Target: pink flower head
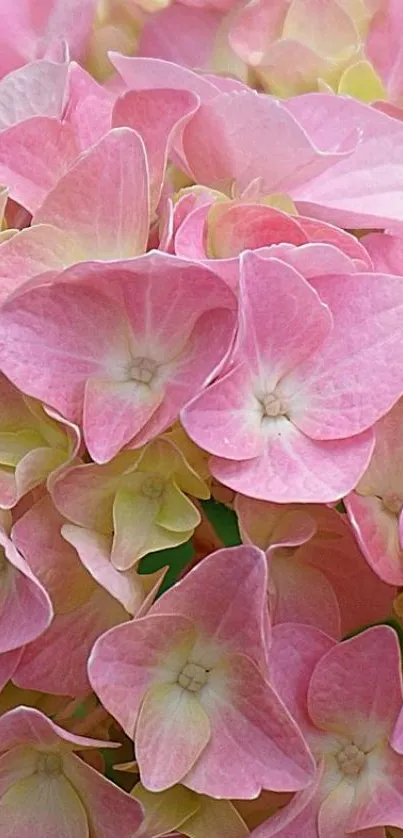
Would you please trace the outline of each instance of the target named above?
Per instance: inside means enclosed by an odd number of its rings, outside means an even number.
[[[13,550],[17,548],[24,557],[27,570],[30,574],[34,573],[51,596],[54,612],[53,622],[42,634],[25,647],[18,663],[18,669],[13,677],[18,686],[64,696],[81,697],[91,691],[87,673],[87,662],[91,648],[96,639],[108,629],[130,618],[126,610],[106,591],[95,582],[81,563],[75,551],[62,537],[60,532],[64,520],[53,506],[49,496],[45,496],[28,510],[12,528]],[[136,601],[136,611],[140,608],[146,596],[138,582],[135,595],[132,589],[132,602]],[[24,612],[27,622],[30,615],[28,607],[24,606]],[[33,630],[32,617],[29,624],[31,635]]]
[[[271,616],[273,623],[291,622],[312,625],[337,638],[351,632],[359,627],[385,618],[391,610],[395,592],[393,588],[381,582],[368,566],[357,545],[352,532],[342,516],[336,510],[319,505],[282,505],[264,502],[237,495],[235,505],[243,542],[254,544],[266,552],[269,570],[269,582],[268,591]]]
[[[136,756],[143,784],[149,791],[161,791],[179,782],[198,792],[216,797],[254,798],[263,787],[289,790],[303,787],[310,781],[311,759],[297,728],[266,680],[267,663],[266,561],[263,553],[248,546],[214,552],[157,601],[146,616],[112,630],[96,642],[89,663],[89,676],[94,689],[106,707],[135,741]]]
[[[79,446],[80,437],[78,429],[68,423],[59,421],[52,411],[47,411],[38,403],[22,395],[4,376],[0,376],[0,508],[12,508],[27,493],[45,481],[49,475],[74,457]]]
[[[346,499],[347,510],[364,554],[374,571],[389,584],[403,585],[403,555],[401,534],[399,532],[399,523],[403,507],[403,436],[402,431],[403,403],[401,399],[395,406],[375,427],[376,444],[369,467],[355,489]]]
[[[171,89],[155,90],[130,90],[117,100],[113,110],[112,121],[113,127],[127,126],[135,130],[143,140],[147,155],[150,181],[150,198],[151,214],[153,218],[161,193],[168,157],[174,144],[174,140],[183,129],[185,124],[197,109],[199,105],[198,97],[192,91]]]
[[[304,828],[307,835],[322,838],[340,838],[345,835],[386,825],[403,826],[401,737],[399,723],[402,701],[401,661],[397,636],[393,630],[385,626],[372,628],[348,641],[333,645],[329,638],[315,630],[291,625],[278,626],[273,632],[272,675],[277,688],[301,726],[319,763],[316,780],[309,789],[295,796],[289,805],[253,832],[254,838],[298,838]]]
[[[192,439],[212,454],[211,472],[225,485],[248,496],[276,502],[326,502],[336,500],[355,486],[367,466],[373,447],[373,437],[370,427],[399,398],[403,385],[403,376],[398,359],[402,337],[399,311],[403,302],[403,287],[399,278],[372,274],[337,274],[312,278],[309,285],[300,273],[282,261],[247,252],[241,257],[240,330],[226,373],[192,401],[182,412],[183,423]],[[373,386],[374,376],[382,380],[377,387]]]
[[[34,835],[43,838],[86,838],[90,834],[95,838],[108,838],[116,830],[122,838],[130,838],[142,821],[141,809],[137,801],[113,784],[78,757],[74,752],[101,747],[114,747],[113,743],[99,741],[73,735],[59,727],[36,709],[27,707],[17,707],[0,717],[1,756],[0,809],[0,823],[1,835],[5,838],[13,838],[18,823],[18,838],[30,838]]]
[[[70,421],[82,423],[85,441],[91,455],[96,462],[107,462],[125,446],[140,447],[175,421],[181,408],[216,374],[229,349],[233,335],[235,298],[222,280],[203,267],[155,252],[133,261],[114,266],[87,264],[66,270],[56,283],[29,289],[22,297],[9,300],[2,309],[2,336],[1,363],[4,372],[25,392],[38,397],[55,408]]]

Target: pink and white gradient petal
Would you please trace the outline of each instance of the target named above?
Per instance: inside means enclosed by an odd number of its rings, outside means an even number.
[[[315,771],[313,759],[298,727],[273,689],[265,680],[254,662],[244,654],[234,654],[227,657],[210,675],[209,681],[201,693],[200,702],[208,713],[212,730],[211,739],[203,754],[203,759],[199,760],[184,781],[187,786],[200,793],[214,794],[215,783],[220,790],[220,796],[247,799],[257,797],[263,787],[275,790],[294,790],[306,787],[313,778]]]
[[[138,718],[135,735],[137,760],[139,761],[141,781],[148,790],[158,792],[184,780],[198,758],[204,751],[211,736],[211,731],[209,718],[197,696],[182,687],[177,683],[154,684],[146,693]]]

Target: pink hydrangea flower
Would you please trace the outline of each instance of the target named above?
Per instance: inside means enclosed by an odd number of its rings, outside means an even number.
[[[25,392],[36,396],[56,409],[69,421],[82,423],[85,442],[93,459],[100,463],[108,461],[125,446],[139,447],[167,428],[177,419],[180,409],[216,374],[227,354],[233,336],[235,299],[226,285],[215,275],[203,267],[156,252],[118,266],[89,263],[69,269],[54,283],[33,288],[6,303],[2,311],[2,335],[1,366],[10,379]]]
[[[272,675],[277,688],[301,727],[318,761],[317,778],[310,788],[296,795],[289,805],[253,832],[254,838],[297,838],[302,834],[323,838],[336,838],[389,824],[401,827],[403,823],[402,793],[402,738],[401,734],[402,684],[399,645],[395,632],[387,626],[375,627],[341,644],[336,644],[316,630],[288,624],[273,629]]]
[[[369,274],[338,274],[309,278],[310,286],[298,271],[278,259],[265,258],[257,253],[246,252],[241,258],[240,315],[238,339],[225,373],[182,410],[182,420],[191,438],[199,445],[214,455],[210,464],[212,474],[225,485],[250,497],[277,502],[327,502],[336,500],[356,485],[368,464],[374,443],[371,427],[399,396],[403,385],[402,374],[397,360],[402,337],[399,312],[403,299],[403,287],[399,278]],[[373,376],[382,377],[381,386],[373,388]]]
[[[90,834],[96,838],[109,838],[116,829],[123,838],[129,838],[141,823],[142,815],[138,802],[89,766],[73,752],[90,748],[113,747],[113,744],[73,735],[59,727],[34,708],[18,707],[0,717],[0,759],[2,779],[0,785],[0,827],[3,838],[13,838],[17,823],[19,838],[30,838],[34,834],[46,838],[86,838]]]
[[[262,788],[290,790],[307,786],[311,775],[311,758],[297,728],[267,681],[267,660],[266,561],[263,553],[249,546],[214,552],[159,599],[145,617],[112,630],[96,642],[89,661],[89,676],[94,689],[106,707],[135,741],[136,755],[143,785],[150,791],[161,791],[179,782],[198,792],[216,797],[254,798]]]

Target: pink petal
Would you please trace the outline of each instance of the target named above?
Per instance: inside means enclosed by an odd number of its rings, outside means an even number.
[[[325,654],[335,646],[335,641],[321,631],[313,627],[284,623],[273,628],[272,643],[270,654],[270,681],[284,702],[289,711],[299,724],[303,732],[310,733],[313,728],[313,724],[308,714],[307,707],[308,690],[313,671],[318,663]]]
[[[403,288],[400,278],[373,274],[352,274],[347,276],[333,276],[330,283],[325,277],[311,280],[323,301],[330,307],[334,322],[333,331],[317,357],[313,356],[284,382],[285,392],[289,392],[292,403],[290,412],[293,420],[303,432],[316,439],[335,439],[354,435],[362,432],[389,410],[402,393],[403,375],[398,359],[402,341],[400,312],[403,307]],[[373,375],[377,378],[377,387],[373,386]]]
[[[259,663],[264,670],[266,663],[267,622],[266,601],[267,575],[266,560],[264,554],[256,548],[245,546],[217,550],[194,568],[180,581],[157,600],[152,609],[152,615],[175,614],[192,620],[204,636],[235,652],[244,652]]]
[[[402,269],[403,239],[399,236],[385,233],[373,233],[363,237],[362,241],[370,256],[375,270],[385,274],[400,275]]]
[[[112,51],[109,56],[112,63],[123,79],[129,89],[137,91],[159,89],[168,90],[188,90],[199,96],[202,102],[213,98],[217,95],[217,88],[215,84],[187,68],[161,59],[139,57],[133,58],[121,55]]]
[[[9,652],[37,639],[51,624],[53,613],[52,604],[48,594],[30,570],[29,566],[10,541],[1,533],[0,543],[11,566],[4,571],[6,575],[3,579],[0,622],[1,628],[0,652]]]
[[[87,446],[94,461],[101,464],[108,461],[118,454],[124,445],[128,444],[133,437],[139,433],[152,417],[163,399],[163,390],[158,388],[144,388],[135,381],[113,381],[94,378],[88,380],[85,389],[85,405],[83,417],[83,428]]]
[[[129,128],[116,128],[106,134],[84,154],[79,157],[77,161],[46,196],[45,200],[34,216],[34,224],[50,224],[63,230],[74,242],[74,249],[70,256],[69,263],[86,259],[101,259],[110,260],[135,256],[145,251],[147,245],[149,222],[147,165],[143,143],[137,134]]]
[[[51,489],[52,498],[57,508],[67,519],[80,526],[110,535],[113,530],[113,501],[123,473],[127,468],[136,466],[139,455],[132,452],[122,454],[107,464],[100,465],[92,463],[82,464],[65,468],[52,482]]]
[[[265,259],[255,253],[245,253],[241,259],[241,273],[240,296],[243,309],[245,344],[242,348],[252,362],[264,364],[269,367],[268,373],[275,383],[321,346],[327,336],[331,333],[332,319],[328,310],[316,293],[297,271],[276,260]],[[266,290],[262,301],[262,288]]]
[[[71,283],[58,282],[55,286],[33,288],[20,299],[8,301],[11,330],[22,349],[20,361],[14,354],[16,377],[22,390],[27,383],[27,377],[31,377],[30,393],[55,407],[66,417],[80,421],[81,417],[85,379],[101,368],[102,358],[100,346],[108,344],[112,349],[124,344],[124,320],[123,313],[118,305],[86,286],[80,288],[80,304],[77,306],[77,290]],[[26,363],[30,356],[37,373],[32,378]],[[38,325],[46,316],[46,330],[38,332]],[[12,337],[10,332],[7,341],[10,351],[12,346]],[[74,316],[65,316],[68,310],[74,311]],[[92,322],[92,329],[88,331],[88,322]],[[7,316],[4,308],[4,327]],[[120,340],[117,335],[118,330],[121,334]],[[61,329],[64,333],[61,342]]]
[[[236,182],[238,195],[258,178],[260,194],[279,192],[293,192],[321,172],[327,170],[340,157],[340,153],[322,152],[311,141],[308,134],[280,103],[248,90],[240,93],[219,95],[211,102],[203,104],[185,128],[183,135],[183,146],[188,166],[196,182],[228,192],[232,181]],[[215,136],[214,151],[211,142],[211,136]],[[242,142],[235,141],[234,137],[242,137]]]
[[[391,585],[401,585],[403,581],[403,555],[399,539],[398,519],[385,509],[381,498],[364,496],[352,491],[345,500],[348,515],[356,533],[361,549],[374,572],[383,580]]]
[[[308,239],[297,220],[269,206],[249,204],[230,205],[217,203],[210,213],[210,245],[213,249],[216,258],[227,258],[238,255],[244,250],[253,249],[283,242],[289,242],[295,245],[304,244]]]
[[[140,826],[142,818],[141,808],[137,801],[73,754],[65,757],[64,768],[65,775],[77,790],[87,812],[89,827],[96,838],[109,838],[115,831],[123,837],[131,835]]]
[[[88,672],[92,687],[108,710],[120,723],[129,737],[133,738],[139,712],[145,695],[153,683],[174,683],[187,659],[187,654],[194,642],[194,631],[192,621],[180,615],[157,615],[139,619],[111,630],[98,639],[93,648],[88,664]]]
[[[318,144],[322,142],[334,149],[336,141],[357,135],[360,131],[360,139],[351,155],[341,160],[330,169],[291,191],[291,196],[302,214],[314,216],[328,222],[349,228],[387,227],[390,221],[400,221],[402,217],[402,207],[400,199],[400,183],[402,176],[402,137],[403,127],[399,121],[348,97],[336,97],[330,94],[309,94],[294,98],[287,106]]]
[[[262,676],[260,671],[250,659],[242,655],[228,655],[225,662],[227,683],[223,686],[209,682],[201,696],[202,706],[207,710],[212,728],[211,738],[204,752],[184,781],[187,786],[201,793],[222,797],[250,798],[257,797],[263,787],[275,790],[294,790],[305,787],[315,774],[314,762],[297,726],[276,694]]]
[[[295,558],[278,555],[274,549],[270,561],[271,584],[274,588],[271,607],[271,616],[274,623],[294,622],[317,627],[332,637],[339,638],[341,634],[341,623],[339,606],[336,594],[330,582],[326,577],[324,573],[310,565],[300,562],[297,554]]]
[[[155,211],[160,197],[168,156],[175,133],[183,127],[187,120],[196,110],[198,106],[198,98],[188,90],[165,90],[129,91],[116,102],[113,113],[112,127],[127,126],[135,130],[143,140],[147,155],[150,177],[151,209]]]
[[[75,552],[62,538],[60,532],[64,519],[52,504],[51,498],[47,495],[32,506],[28,510],[14,525],[12,531],[13,543],[25,558],[31,570],[49,593],[56,612],[65,613],[84,602],[95,587],[88,578]]]
[[[402,702],[401,663],[397,636],[393,629],[386,626],[377,626],[369,629],[353,638],[331,649],[317,664],[309,686],[308,704],[310,716],[319,728],[358,736],[368,744],[368,750],[382,739],[392,733]]]
[[[210,462],[211,473],[226,486],[251,497],[279,503],[289,502],[333,502],[338,500],[356,485],[367,467],[372,452],[374,441],[371,430],[347,440],[318,441],[310,439],[289,423],[285,422],[276,426],[277,433],[268,438],[266,450],[262,456],[240,462],[213,456]],[[184,422],[186,428],[189,423]]]
[[[141,56],[161,58],[186,67],[209,68],[212,62],[217,32],[222,21],[222,14],[216,9],[206,7],[203,3],[201,8],[196,8],[197,4],[186,3],[170,5],[150,17],[142,31],[139,48]],[[227,0],[229,6],[233,0]]]
[[[237,460],[256,457],[262,452],[264,443],[261,432],[261,418],[257,400],[253,393],[253,374],[247,362],[240,362],[222,377],[218,379],[207,389],[185,406],[181,414],[181,420],[190,437],[206,450],[212,453]]]
[[[0,246],[0,292],[2,301],[27,281],[48,271],[61,271],[68,263],[74,248],[74,243],[63,231],[49,225],[42,224],[23,229]]]
[[[69,66],[69,81],[68,100],[64,114],[64,119],[73,129],[81,151],[96,143],[111,127],[111,122],[114,97],[106,88],[97,83],[93,77],[81,66],[72,61]]]
[[[139,764],[141,780],[147,789],[157,792],[169,787],[182,780],[205,749],[211,735],[209,719],[198,698],[177,684],[156,684],[147,692],[141,708],[136,727],[136,753]]]
[[[117,747],[117,743],[108,742],[75,735],[57,725],[36,708],[20,706],[7,712],[0,717],[0,723],[1,741],[0,752],[4,753],[20,746],[24,745],[43,750],[57,748],[64,753],[76,750],[82,751],[88,748],[111,747]]]
[[[331,244],[338,248],[344,253],[359,264],[361,270],[371,270],[373,266],[370,258],[368,256],[364,244],[349,233],[339,228],[312,218],[298,216],[298,223],[311,242],[319,242]]]
[[[105,631],[127,620],[129,616],[120,603],[107,592],[98,586],[93,593],[84,603],[68,613],[57,614],[50,628],[39,639],[25,647],[23,654],[13,678],[15,684],[23,688],[44,691],[57,695],[66,695],[78,698],[89,693],[90,687],[87,671],[87,665],[90,653],[94,643]]]
[[[139,577],[134,569],[123,572],[116,569],[111,562],[111,541],[107,536],[73,525],[65,524],[62,529],[62,535],[77,551],[84,566],[96,581],[117,600],[118,600],[129,614],[136,615],[142,605],[145,594]]]
[[[291,507],[257,501],[241,495],[237,495],[234,503],[243,542],[254,544],[264,551],[274,547],[283,546],[298,546],[310,541],[318,529],[316,523],[309,509],[305,510],[302,506]]]
[[[68,69],[68,63],[57,63],[46,60],[38,60],[29,63],[1,79],[0,84],[0,130],[3,130],[35,116],[52,117],[62,117],[64,107]]]
[[[37,116],[32,117],[5,130],[0,135],[0,182],[9,188],[11,197],[32,213],[36,211],[49,191],[72,164],[78,153],[75,138],[70,126],[54,118]]]
[[[260,63],[270,42],[274,41],[281,37],[287,8],[283,0],[276,0],[269,2],[265,0],[258,0],[254,3],[250,3],[238,10],[230,30],[230,42],[233,48],[246,63],[254,65]]]

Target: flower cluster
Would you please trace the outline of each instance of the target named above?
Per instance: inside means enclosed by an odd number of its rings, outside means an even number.
[[[397,0],[22,0],[0,0],[0,643],[0,838],[398,838],[403,836],[403,62],[403,2]]]

